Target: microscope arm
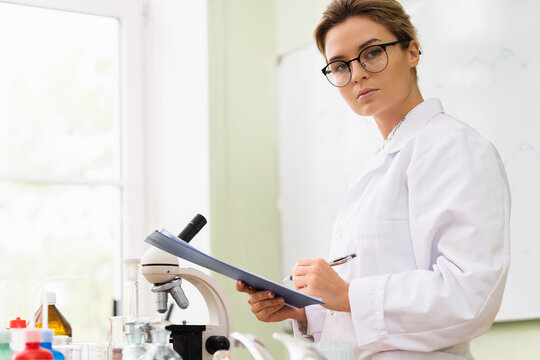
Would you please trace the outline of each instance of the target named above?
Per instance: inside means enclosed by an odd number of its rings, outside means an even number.
[[[195,269],[179,267],[174,274],[194,285],[204,298],[208,308],[210,324],[223,326],[223,333],[228,334],[233,330],[233,322],[231,309],[224,293],[214,280],[211,277],[200,271]]]

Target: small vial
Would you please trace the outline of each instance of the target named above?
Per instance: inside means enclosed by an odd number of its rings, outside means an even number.
[[[122,360],[122,349],[118,348],[114,348],[113,350],[112,348],[112,356],[111,360]]]

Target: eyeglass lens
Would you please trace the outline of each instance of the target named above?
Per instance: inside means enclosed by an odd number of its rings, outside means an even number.
[[[366,71],[373,73],[381,72],[387,67],[388,59],[385,49],[380,46],[374,45],[364,49],[357,58],[353,60],[359,60]],[[351,81],[351,70],[350,63],[343,61],[335,61],[327,65],[325,73],[328,80],[334,85],[338,87],[346,86]]]

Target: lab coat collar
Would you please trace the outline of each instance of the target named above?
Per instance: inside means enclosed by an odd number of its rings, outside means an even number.
[[[388,144],[388,146],[375,154],[366,165],[366,167],[360,177],[359,180],[363,178],[368,174],[384,165],[385,162],[390,159],[389,155],[397,152],[428,122],[436,115],[444,112],[442,105],[439,99],[430,99],[421,103],[411,110],[406,116],[404,120],[396,131],[394,136]]]
[[[399,151],[408,141],[412,137],[428,122],[436,115],[444,112],[442,105],[439,99],[432,98],[424,101],[408,112],[400,126],[396,131],[394,136],[391,140],[386,148],[381,151],[387,154],[391,154]]]

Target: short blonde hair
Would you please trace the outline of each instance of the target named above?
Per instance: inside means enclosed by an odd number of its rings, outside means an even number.
[[[399,40],[414,40],[418,41],[416,30],[412,24],[409,16],[398,1],[394,0],[333,0],[328,6],[314,32],[314,38],[317,46],[322,55],[325,56],[325,46],[326,36],[330,29],[348,20],[349,18],[359,16],[366,17],[377,23],[381,24]],[[406,42],[400,44],[402,49],[406,49],[410,45]],[[416,77],[416,67],[414,73]]]

